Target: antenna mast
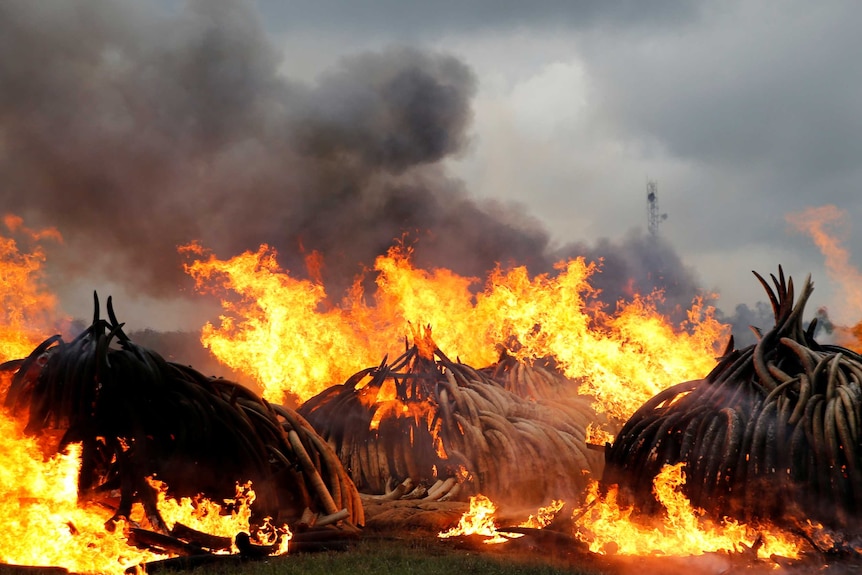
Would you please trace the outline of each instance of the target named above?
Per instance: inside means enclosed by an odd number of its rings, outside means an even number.
[[[667,214],[659,214],[658,200],[657,183],[654,181],[647,181],[647,203],[648,229],[651,236],[657,236],[660,222],[667,218]]]

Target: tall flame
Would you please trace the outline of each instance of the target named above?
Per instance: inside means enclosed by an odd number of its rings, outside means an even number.
[[[127,568],[165,557],[129,545],[123,523],[111,532],[104,527],[112,512],[101,506],[78,500],[78,480],[81,452],[80,445],[71,444],[67,452],[46,459],[39,439],[24,434],[24,423],[0,407],[0,562],[18,565],[54,566],[80,573],[124,573]],[[61,242],[62,238],[55,229],[32,230],[18,216],[6,215],[2,221],[9,235],[0,236],[0,362],[26,357],[47,336],[68,320],[60,314],[55,296],[47,291],[43,282],[46,255],[41,243],[47,240]],[[195,523],[189,515],[177,515],[188,502],[177,502],[162,492],[159,501],[161,512],[171,517],[183,517],[190,526],[233,536],[240,530],[248,531],[248,513],[239,517],[217,513],[220,507],[206,500],[196,501],[196,509],[211,509],[207,523]],[[11,371],[0,372],[0,397],[5,397],[11,378]],[[282,527],[271,531],[279,540],[279,551],[285,549],[289,536]],[[266,539],[268,533],[259,533],[257,541],[275,543]]]
[[[619,305],[612,314],[592,304],[588,298],[593,291],[587,280],[597,268],[580,258],[558,265],[559,273],[556,277],[542,275],[529,279],[525,268],[516,268],[506,273],[498,272],[491,278],[490,286],[479,303],[484,316],[493,319],[497,329],[486,342],[502,343],[514,336],[522,347],[511,353],[523,359],[546,356],[553,356],[568,377],[584,379],[581,392],[593,395],[598,399],[597,407],[624,421],[646,400],[673,383],[704,376],[714,365],[720,342],[729,335],[729,328],[716,320],[713,309],[697,298],[688,311],[688,320],[676,327],[655,310],[661,294],[634,297],[633,301]]]
[[[862,316],[862,274],[851,265],[849,251],[842,245],[849,230],[849,225],[846,212],[832,205],[809,208],[786,216],[787,221],[797,230],[808,234],[826,258],[825,263],[830,278],[840,284],[844,297],[845,305],[849,307],[843,315]]]
[[[363,366],[378,362],[379,358],[371,356],[370,350],[377,347],[368,342],[377,334],[354,323],[350,305],[345,308],[328,307],[325,289],[319,281],[294,279],[277,264],[275,251],[263,244],[257,252],[247,252],[225,261],[220,260],[195,243],[180,248],[184,253],[203,257],[186,266],[186,270],[196,281],[199,291],[234,291],[241,298],[237,301],[223,300],[224,314],[219,328],[210,323],[204,326],[201,339],[204,346],[229,367],[252,376],[260,385],[264,396],[271,400],[282,400],[285,394],[293,393],[305,399],[334,384],[343,381],[350,373],[348,366]]]
[[[0,409],[0,562],[24,565],[58,566],[82,573],[121,573],[129,566],[159,557],[128,546],[122,531],[108,532],[104,526],[110,515],[105,509],[80,503],[77,498],[77,480],[80,463],[80,446],[71,445],[68,452],[46,460],[37,440],[24,434],[22,423]],[[9,235],[0,235],[0,348],[0,362],[26,357],[60,322],[56,298],[43,286],[43,266],[46,255],[40,244],[43,240],[63,241],[58,232],[52,229],[34,230],[27,228],[19,216],[5,215],[2,222]],[[10,382],[9,372],[0,374],[0,396],[4,396]]]
[[[63,241],[60,234],[52,228],[41,230],[32,230],[23,225],[23,220],[19,217],[6,214],[2,220],[9,236],[0,235],[0,363],[12,359],[24,357],[45,337],[46,331],[54,330],[57,322],[57,302],[55,296],[44,289],[43,282],[43,268],[45,253],[40,244],[41,240]],[[25,246],[23,250],[19,244],[23,242]]]
[[[112,514],[107,508],[78,500],[77,486],[81,452],[80,444],[72,444],[66,452],[45,460],[42,447],[37,439],[23,434],[23,423],[0,411],[0,562],[18,565],[57,566],[79,573],[124,573],[127,568],[167,556],[130,546],[122,523],[111,532],[104,527]],[[205,498],[185,498],[178,500],[166,495],[167,485],[153,480],[153,485],[159,488],[158,508],[170,528],[178,520],[190,527],[209,534],[231,537],[242,531],[250,533],[253,542],[274,547],[274,554],[286,553],[291,535],[287,526],[276,527],[267,521],[253,532],[250,528],[251,505],[255,496],[249,485],[238,486],[238,493],[231,512],[226,514],[222,506]],[[142,509],[136,505],[133,516],[143,515]]]
[[[551,355],[568,376],[583,380],[585,388],[613,415],[623,420],[649,397],[670,384],[701,376],[712,368],[729,329],[715,320],[712,308],[695,299],[684,323],[674,326],[656,311],[660,294],[639,295],[610,312],[598,304],[589,280],[598,267],[580,258],[560,263],[555,274],[531,276],[525,267],[495,270],[484,282],[445,270],[423,270],[412,267],[410,249],[398,244],[375,261],[376,291],[368,304],[359,278],[338,305],[332,303],[317,273],[308,280],[296,279],[278,265],[276,252],[267,246],[221,261],[197,243],[180,248],[192,261],[185,267],[200,289],[224,295],[222,323],[204,327],[202,342],[225,363],[256,378],[269,399],[278,401],[291,394],[302,400],[346,378],[361,367],[378,364],[384,353],[397,353],[403,337],[423,333],[416,326],[432,326],[440,348],[480,367],[496,361],[498,345],[508,345],[510,353],[526,361]],[[103,528],[108,512],[76,501],[79,454],[74,450],[46,461],[36,441],[23,435],[20,423],[0,413],[0,532],[0,562],[61,566],[76,572],[113,573],[158,556],[129,547],[120,529],[112,534]],[[644,526],[617,504],[613,489],[600,498],[596,484],[590,489],[591,508],[579,523],[594,550],[607,551],[612,540],[620,553],[696,554],[752,542],[759,532],[766,542],[758,553],[796,556],[797,541],[731,521],[711,526],[679,491],[684,480],[680,467],[668,467],[656,479],[656,494],[668,512],[663,526]],[[24,227],[20,218],[7,216],[2,224],[20,241],[0,236],[1,291],[5,304],[0,316],[0,361],[26,356],[43,337],[56,314],[56,300],[41,287],[41,266],[45,258],[38,242],[61,239],[54,230],[33,231]],[[162,512],[188,505],[160,498]],[[493,527],[493,503],[483,518]]]
[[[424,270],[412,267],[410,249],[397,244],[375,262],[376,288],[372,303],[366,304],[359,279],[339,305],[330,305],[320,280],[298,280],[277,265],[277,253],[267,246],[222,261],[196,243],[180,249],[195,260],[185,267],[201,291],[222,293],[224,311],[219,326],[205,325],[202,341],[222,362],[255,378],[269,400],[278,401],[292,393],[302,401],[343,380],[363,366],[375,365],[385,353],[397,354],[397,345],[419,325],[432,325],[438,347],[468,364],[483,366],[496,362],[499,345],[508,345],[512,354],[526,361],[552,355],[568,376],[584,378],[586,391],[598,397],[603,408],[623,420],[643,402],[669,384],[707,374],[729,329],[714,318],[714,309],[695,300],[683,325],[673,326],[655,310],[661,294],[638,297],[609,314],[598,304],[588,280],[597,267],[580,258],[558,264],[558,274],[530,276],[525,267],[494,271],[479,290],[478,281],[444,269]]]
[[[853,327],[836,326],[836,339],[839,344],[857,351],[862,351],[862,319],[856,320],[862,317],[862,274],[850,262],[850,254],[843,244],[849,231],[847,213],[833,205],[809,208],[786,216],[786,220],[798,231],[809,235],[825,257],[825,265],[830,279],[838,284],[841,294],[840,300],[842,307],[839,311],[839,316],[859,322]]]
[[[23,434],[22,425],[0,413],[0,520],[0,562],[23,565],[59,566],[78,573],[122,573],[129,567],[160,556],[128,546],[121,528],[111,533],[104,528],[110,514],[105,509],[79,503],[77,496],[77,480],[80,463],[80,447],[73,444],[68,452],[45,461],[36,440]]]

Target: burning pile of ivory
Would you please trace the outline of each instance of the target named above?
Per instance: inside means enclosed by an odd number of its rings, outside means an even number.
[[[150,483],[153,477],[166,485],[171,496],[194,497],[200,495],[213,500],[233,498],[238,484],[251,483],[256,496],[252,511],[254,521],[271,518],[273,523],[295,525],[334,523],[349,529],[364,522],[362,506],[357,490],[332,450],[304,419],[291,409],[269,403],[245,387],[224,379],[204,376],[193,368],[170,361],[130,340],[118,321],[108,298],[108,320],[102,319],[97,296],[92,324],[70,342],[58,335],[48,338],[26,358],[3,363],[0,369],[13,374],[5,400],[7,408],[27,419],[27,433],[43,435],[58,453],[71,443],[82,444],[79,493],[115,508],[114,521],[130,517],[133,504],[140,502],[155,533],[168,530],[157,506],[157,489]],[[119,504],[110,496],[119,491]]]
[[[601,454],[586,447],[585,428],[598,418],[586,400],[563,402],[527,399],[506,390],[501,382],[489,377],[488,372],[448,359],[431,341],[411,346],[395,361],[359,371],[342,384],[333,386],[305,402],[298,410],[333,447],[361,492],[386,498],[465,499],[479,492],[499,502],[541,503],[555,497],[578,497],[587,483],[588,473],[600,474],[603,462]]]
[[[811,519],[833,527],[857,526],[862,508],[862,446],[860,442],[862,404],[862,356],[841,346],[821,344],[814,340],[815,319],[803,330],[802,315],[814,286],[808,277],[797,300],[794,304],[794,284],[779,267],[779,277],[771,276],[774,290],[764,278],[755,273],[769,296],[775,316],[775,327],[759,335],[756,345],[734,350],[732,338],[720,362],[704,379],[681,383],[654,396],[629,419],[607,452],[603,484],[617,484],[646,512],[656,503],[651,491],[653,479],[664,465],[684,462],[686,496],[697,506],[718,517],[798,522]]]
[[[581,393],[580,389],[582,382],[581,378],[571,378],[566,376],[557,369],[555,359],[547,357],[535,360],[529,363],[519,360],[504,350],[498,362],[479,371],[504,388],[518,396],[542,405],[544,409],[560,410],[564,411],[563,417],[573,417],[579,426],[587,429],[587,444],[600,451],[604,449],[605,440],[616,434],[624,423],[604,412],[594,409],[595,400],[592,396]],[[598,468],[593,465],[593,471],[601,474],[601,463]]]
[[[573,398],[580,402],[589,403],[589,398],[577,395],[578,382],[567,377],[554,368],[553,361],[547,358],[535,361],[530,364],[519,361],[513,356],[503,350],[499,361],[493,365],[479,370],[494,381],[499,383],[504,389],[526,399],[538,400],[551,398],[561,400]]]

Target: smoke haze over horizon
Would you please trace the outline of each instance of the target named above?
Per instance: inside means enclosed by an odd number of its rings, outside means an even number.
[[[356,21],[340,53],[334,45],[303,62],[304,51],[291,42],[308,41],[307,32],[296,24],[303,17],[326,38],[332,37],[331,4],[209,1],[133,3],[120,0],[78,0],[45,4],[14,0],[0,4],[0,190],[4,211],[22,216],[30,227],[54,226],[66,242],[51,249],[51,281],[72,301],[88,301],[93,289],[118,289],[144,307],[164,303],[172,320],[188,312],[191,288],[176,247],[197,240],[224,258],[266,243],[278,249],[283,267],[302,275],[304,256],[314,249],[324,255],[326,284],[336,295],[401,236],[414,243],[417,267],[447,267],[460,274],[482,278],[496,265],[527,265],[533,273],[549,272],[558,260],[581,255],[604,264],[595,279],[608,306],[632,293],[664,289],[668,310],[687,306],[694,296],[716,289],[703,281],[700,263],[715,262],[715,250],[693,259],[690,245],[677,231],[655,238],[642,231],[641,194],[635,188],[624,202],[602,191],[601,158],[589,158],[607,145],[596,132],[585,158],[570,158],[546,143],[528,151],[520,147],[543,133],[572,128],[572,114],[590,103],[574,98],[571,110],[550,109],[555,100],[546,100],[552,120],[536,114],[518,145],[519,118],[490,115],[501,110],[489,91],[499,88],[488,74],[485,47],[468,45],[470,33],[480,45],[496,30],[505,39],[516,29],[569,28],[584,61],[552,65],[536,88],[523,83],[512,101],[537,114],[554,86],[581,91],[583,99],[615,78],[612,59],[604,76],[589,66],[598,30],[616,30],[624,40],[666,27],[688,29],[702,21],[702,10],[682,11],[672,1],[646,19],[638,10],[613,11],[579,6],[583,18],[554,19],[568,8],[544,3],[533,20],[516,10],[502,10],[487,22],[464,10],[459,25],[450,27],[439,14],[431,17],[413,45],[397,34],[386,37],[372,21]],[[561,170],[550,220],[545,181],[534,193],[527,176],[553,179]],[[594,183],[577,190],[567,172],[578,168]],[[741,272],[732,283],[757,283]],[[641,181],[644,160],[631,163]],[[669,221],[685,219],[685,203]],[[515,155],[502,160],[497,145]],[[783,262],[769,260],[765,274]],[[412,18],[394,8],[392,18]],[[572,221],[563,234],[558,219]],[[681,171],[662,161],[675,178]],[[499,196],[487,188],[497,181]]]

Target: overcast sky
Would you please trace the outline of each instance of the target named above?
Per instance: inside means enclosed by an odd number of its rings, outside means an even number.
[[[474,195],[520,201],[548,227],[557,241],[623,236],[630,228],[646,228],[645,182],[657,181],[661,211],[669,215],[659,228],[687,264],[694,266],[704,287],[720,290],[722,304],[753,303],[763,295],[749,270],[772,272],[780,263],[793,275],[812,273],[817,287],[813,302],[841,309],[821,256],[808,237],[789,231],[785,215],[812,206],[834,203],[854,221],[862,209],[862,35],[858,34],[862,5],[853,1],[817,3],[776,1],[684,2],[481,2],[408,3],[400,2],[262,2],[269,26],[286,53],[283,70],[311,80],[343,53],[404,41],[454,54],[475,72],[478,86],[471,144],[461,158],[448,162]],[[844,234],[855,263],[862,261],[862,249],[852,249],[858,234],[848,227]]]
[[[366,259],[397,234],[398,216],[417,226],[422,214],[459,237],[474,226],[478,235],[463,246],[435,240],[427,260],[438,265],[453,253],[470,274],[492,259],[538,262],[581,246],[592,255],[601,242],[634,252],[647,227],[646,184],[657,181],[663,244],[685,269],[685,283],[720,292],[719,305],[730,315],[738,303],[752,304],[765,298],[751,271],[774,272],[779,264],[800,280],[810,272],[817,286],[811,305],[828,305],[834,320],[848,325],[862,319],[862,310],[849,310],[811,238],[790,230],[785,217],[809,207],[834,204],[846,212],[848,225],[841,231],[855,266],[862,264],[862,249],[853,249],[860,232],[849,225],[862,214],[862,33],[862,4],[855,2],[750,1],[445,1],[418,3],[387,0],[148,1],[72,0],[65,2],[9,0],[0,4],[0,94],[0,175],[7,209],[60,229],[68,249],[115,252],[100,269],[80,258],[66,268],[116,274],[101,281],[140,286],[140,297],[168,299],[179,284],[155,281],[143,264],[118,272],[119,261],[174,266],[171,246],[198,238],[230,255],[265,241],[278,245],[328,235],[310,247]],[[355,242],[345,211],[364,231],[385,219],[376,236]],[[91,287],[69,281],[72,305],[88,301]],[[418,206],[429,191],[434,200]]]

